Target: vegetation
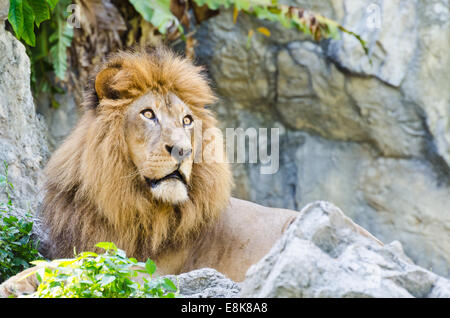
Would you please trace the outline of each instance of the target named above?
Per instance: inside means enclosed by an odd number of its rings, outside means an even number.
[[[133,258],[127,258],[125,252],[117,248],[112,242],[100,242],[96,246],[105,250],[105,254],[98,254],[91,252],[80,253],[74,260],[59,260],[50,262],[42,261],[32,262],[36,265],[45,264],[36,274],[40,284],[34,296],[46,298],[127,298],[152,298],[156,297],[165,298],[172,298],[176,296],[177,288],[169,278],[152,278],[157,266],[149,258],[144,264]],[[137,277],[142,272],[142,283],[132,279]]]
[[[18,218],[12,215],[13,205],[11,194],[13,190],[13,186],[8,179],[8,167],[6,163],[4,165],[4,175],[0,175],[0,187],[7,196],[7,202],[0,202],[0,283],[10,277],[25,269],[30,267],[30,261],[42,258],[37,249],[39,243],[32,239],[32,234],[33,223],[29,215],[24,219]]]
[[[168,278],[151,278],[157,269],[155,263],[149,259],[144,263],[140,262],[133,258],[127,258],[125,252],[117,248],[113,243],[105,242],[98,243],[96,247],[104,249],[105,253],[100,255],[92,252],[85,252],[81,253],[71,260],[62,260],[46,261],[38,251],[38,242],[33,240],[32,235],[33,223],[29,214],[23,219],[12,216],[13,207],[12,192],[14,188],[8,178],[8,166],[4,162],[4,174],[0,174],[0,189],[6,194],[7,202],[0,202],[0,283],[12,276],[28,268],[32,265],[42,265],[36,274],[40,284],[36,293],[32,296],[47,298],[57,298],[61,297],[74,298],[127,298],[134,297],[138,298],[151,297],[174,298],[178,290],[174,283]],[[132,279],[143,273],[141,282]]]
[[[10,6],[8,20],[17,38],[25,44],[31,60],[32,70],[31,84],[35,93],[45,92],[53,94],[63,92],[57,83],[67,81],[66,75],[69,65],[70,55],[68,51],[74,39],[74,23],[81,16],[85,20],[91,19],[93,24],[98,23],[97,18],[91,18],[98,13],[94,3],[78,4],[78,18],[71,0],[10,0]],[[357,35],[347,30],[336,22],[314,13],[296,7],[279,4],[277,0],[198,0],[182,1],[160,0],[129,0],[129,4],[140,14],[143,19],[151,24],[157,31],[155,36],[167,40],[174,40],[180,37],[185,40],[187,53],[194,51],[189,50],[195,41],[190,41],[190,34],[186,34],[192,20],[189,14],[191,7],[195,14],[197,24],[217,14],[220,8],[233,8],[233,19],[235,23],[240,13],[250,15],[262,20],[274,21],[280,23],[287,28],[295,28],[301,32],[311,35],[313,39],[318,41],[323,38],[339,38],[339,30],[351,34],[359,40],[363,47],[367,51],[364,41]],[[270,36],[270,31],[264,27],[258,27],[256,31],[266,36]],[[254,30],[248,30],[248,48]],[[56,101],[52,98],[52,106],[58,106]],[[87,26],[82,32],[89,33]],[[129,38],[127,42],[134,43]],[[86,64],[86,56],[83,63]]]
[[[325,18],[320,15],[309,12],[302,9],[291,6],[279,4],[277,0],[192,0],[197,6],[206,6],[212,10],[217,10],[222,7],[226,9],[233,7],[233,19],[235,23],[240,12],[254,16],[259,19],[273,21],[281,23],[284,27],[289,28],[295,27],[302,32],[311,35],[315,40],[319,40],[323,37],[339,38],[338,29],[344,32],[351,33],[334,21]],[[148,22],[157,27],[160,33],[166,34],[171,27],[176,26],[182,34],[183,30],[177,17],[171,13],[171,0],[165,0],[153,1],[129,0],[135,8]],[[270,32],[266,28],[263,27],[256,29],[264,35],[270,36]]]
[[[10,5],[8,19],[17,38],[21,40],[25,45],[31,61],[31,84],[35,92],[48,92],[57,93],[62,91],[56,85],[52,85],[55,81],[51,79],[53,71],[57,79],[64,79],[68,65],[68,59],[67,48],[70,47],[73,35],[73,28],[68,24],[67,20],[69,13],[66,9],[71,2],[70,0],[10,0]]]

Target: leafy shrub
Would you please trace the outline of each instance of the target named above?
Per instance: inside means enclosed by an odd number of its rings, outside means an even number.
[[[47,266],[41,268],[36,274],[40,284],[34,296],[46,298],[143,298],[151,298],[155,297],[168,298],[175,297],[177,289],[174,283],[168,278],[151,278],[156,269],[155,263],[149,259],[144,264],[133,258],[127,258],[125,252],[117,248],[112,242],[100,242],[96,246],[105,250],[104,254],[98,254],[91,252],[82,252],[74,260],[56,260],[51,262],[39,261],[32,263],[38,265],[43,263]],[[141,282],[133,280],[139,273],[143,273]]]
[[[57,79],[62,80],[65,78],[68,65],[68,57],[67,50],[71,45],[73,34],[73,29],[69,24],[67,19],[70,15],[70,11],[66,10],[72,1],[70,0],[10,0],[8,19],[16,37],[24,43],[31,62],[31,84],[34,92],[60,93],[64,92],[55,83],[52,73],[53,71]],[[56,101],[52,100],[52,104],[56,106]]]
[[[11,214],[13,207],[11,196],[11,192],[14,186],[8,180],[8,166],[4,163],[5,174],[0,176],[0,188],[6,193],[7,199],[6,203],[0,201],[0,282],[1,282],[23,270],[30,267],[29,262],[37,259],[42,258],[37,249],[39,243],[33,240],[31,235],[32,231],[33,223],[30,219],[29,213],[25,219],[17,218]]]

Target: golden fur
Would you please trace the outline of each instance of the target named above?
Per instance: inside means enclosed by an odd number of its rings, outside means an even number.
[[[95,90],[89,91],[84,103],[85,113],[71,134],[53,155],[46,168],[46,193],[42,210],[42,216],[50,233],[50,248],[46,256],[51,258],[72,257],[74,251],[92,250],[96,242],[111,241],[130,255],[139,259],[153,258],[168,248],[183,246],[192,240],[208,225],[213,223],[228,204],[232,182],[230,170],[226,163],[193,163],[191,176],[188,184],[189,200],[176,205],[162,202],[153,198],[146,184],[138,176],[138,170],[131,159],[124,130],[124,115],[128,106],[139,97],[149,92],[160,94],[173,93],[181,99],[202,122],[202,130],[216,126],[216,121],[205,105],[212,103],[215,99],[201,68],[165,49],[159,48],[150,52],[140,51],[121,52],[112,56],[99,70],[95,78]]]

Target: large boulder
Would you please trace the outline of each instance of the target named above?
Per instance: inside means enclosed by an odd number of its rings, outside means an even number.
[[[286,2],[313,10],[338,21],[367,40],[372,64],[356,39],[344,33],[340,41],[327,40],[317,43],[293,29],[287,30],[275,23],[263,22],[242,14],[234,25],[232,11],[225,11],[202,25],[196,33],[198,44],[196,51],[200,63],[206,64],[221,100],[216,108],[222,127],[280,128],[280,171],[271,175],[261,175],[260,164],[234,164],[235,196],[269,206],[297,209],[315,200],[325,200],[335,203],[350,217],[384,241],[398,240],[403,244],[406,254],[420,265],[446,277],[450,277],[450,240],[446,239],[449,235],[450,212],[450,91],[447,86],[450,81],[450,16],[447,0],[420,1],[390,0],[370,1],[297,0]],[[255,32],[250,48],[246,48],[248,31],[262,25],[271,30],[270,38]]]
[[[233,298],[238,297],[240,290],[238,284],[234,282],[219,272],[211,268],[205,268],[178,275],[171,275],[165,276],[173,281],[178,288],[180,297],[191,298]]]
[[[384,245],[344,215],[340,209],[328,202],[319,201],[307,205],[300,213],[299,217],[291,224],[282,237],[262,260],[250,268],[242,285],[241,297],[370,297],[390,298],[395,297],[450,297],[450,281],[416,265],[405,255],[399,242]]]

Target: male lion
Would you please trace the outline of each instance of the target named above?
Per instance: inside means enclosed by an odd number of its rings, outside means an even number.
[[[223,160],[194,160],[203,151],[210,148],[211,140],[193,138],[195,128],[203,133],[216,126],[216,121],[205,105],[213,103],[215,99],[201,68],[163,48],[157,48],[150,52],[138,51],[121,52],[111,57],[99,70],[83,104],[85,112],[76,127],[51,158],[46,168],[46,194],[41,213],[45,225],[49,230],[50,242],[46,257],[53,258],[73,258],[74,248],[78,251],[92,250],[95,244],[102,241],[112,241],[129,255],[141,260],[152,258],[156,263],[160,274],[176,274],[204,267],[214,268],[236,281],[242,281],[248,268],[263,257],[298,213],[294,211],[269,208],[229,197],[233,179],[228,164]],[[34,288],[33,282],[21,281],[25,288]],[[18,277],[9,280],[10,286]]]

